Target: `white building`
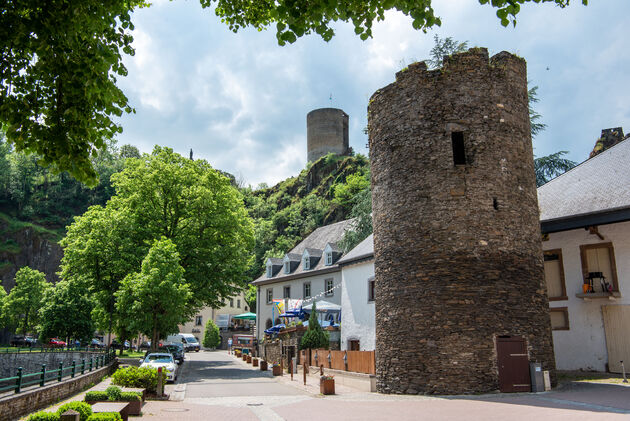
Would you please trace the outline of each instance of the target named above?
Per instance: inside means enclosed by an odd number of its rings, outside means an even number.
[[[336,245],[342,239],[345,232],[351,225],[351,219],[333,224],[318,228],[282,258],[267,258],[265,273],[251,284],[257,286],[257,337],[261,340],[264,336],[264,330],[281,322],[278,311],[274,309],[273,299],[297,299],[311,301],[323,300],[336,304],[341,304],[341,272],[338,262],[343,253]]]
[[[371,235],[364,240],[339,260],[342,275],[341,298],[341,350],[355,350],[370,351],[375,350],[375,305],[374,301],[375,295],[374,260],[373,236]]]
[[[540,187],[538,192],[545,259],[545,274],[549,295],[554,347],[557,368],[563,370],[587,370],[621,372],[621,360],[630,363],[630,237],[630,140],[625,140]],[[584,285],[593,282],[593,292],[586,292]]]

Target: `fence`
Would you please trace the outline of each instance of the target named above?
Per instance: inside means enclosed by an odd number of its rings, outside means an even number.
[[[18,367],[15,377],[0,378],[0,394],[12,390],[16,393],[20,393],[23,387],[38,385],[42,388],[47,382],[54,381],[61,382],[64,377],[74,378],[78,374],[83,374],[105,366],[115,359],[115,349],[102,355],[92,357],[88,360],[82,359],[80,364],[76,364],[74,360],[71,365],[67,367],[63,367],[63,362],[60,362],[58,368],[53,370],[47,370],[46,364],[42,364],[41,370],[33,373],[23,373],[22,367]]]
[[[38,347],[0,347],[0,353],[20,353],[43,352],[106,352],[105,348],[83,347],[50,347],[40,346]]]
[[[301,361],[308,361],[309,365],[318,367],[322,365],[327,368],[344,371],[371,374],[375,374],[375,351],[334,351],[322,349],[314,349],[310,350],[310,361],[307,355],[306,349],[301,351]]]

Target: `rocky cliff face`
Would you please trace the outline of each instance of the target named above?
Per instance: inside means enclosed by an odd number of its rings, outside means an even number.
[[[7,220],[0,219],[0,279],[7,293],[14,285],[15,273],[23,266],[27,266],[45,273],[48,282],[56,283],[59,279],[57,273],[63,253],[61,248],[49,234],[40,232],[35,227],[27,225],[19,228],[12,228]]]

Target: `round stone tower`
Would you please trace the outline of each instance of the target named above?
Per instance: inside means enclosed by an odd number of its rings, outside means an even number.
[[[314,162],[319,158],[331,152],[340,155],[348,154],[349,144],[348,127],[349,117],[343,110],[334,108],[322,108],[311,111],[307,115],[307,158],[308,162]]]
[[[386,393],[461,394],[497,390],[515,364],[528,371],[528,361],[542,363],[543,370],[550,370],[554,384],[554,358],[545,282],[528,108],[526,65],[525,60],[503,51],[489,59],[487,49],[476,48],[447,58],[442,69],[429,71],[424,63],[415,63],[397,74],[395,82],[377,91],[372,97],[368,111],[373,211],[376,285],[376,370],[378,391]],[[505,352],[502,346],[507,341],[521,350]],[[522,388],[528,380],[512,381]],[[502,354],[512,359],[505,363]]]

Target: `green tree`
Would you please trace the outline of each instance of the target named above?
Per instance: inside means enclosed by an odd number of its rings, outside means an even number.
[[[5,299],[4,308],[4,314],[9,325],[17,327],[17,332],[24,334],[35,332],[40,321],[39,311],[43,304],[44,297],[52,286],[46,281],[44,273],[25,266],[18,270],[15,277],[15,285]]]
[[[369,188],[370,182],[369,177],[369,173],[365,175],[360,173],[349,174],[345,182],[335,185],[334,192],[334,203],[346,208],[351,208],[355,203],[355,198],[357,194],[364,190]]]
[[[209,319],[206,324],[205,329],[203,341],[202,340],[202,345],[207,348],[215,348],[220,345],[221,339],[219,332],[219,328],[217,326],[213,321],[214,320]]]
[[[430,57],[427,61],[430,68],[435,69],[442,67],[444,58],[456,53],[465,52],[468,48],[468,41],[460,42],[455,40],[451,37],[441,38],[436,34],[434,36],[434,45],[430,52]]]
[[[577,163],[568,159],[561,157],[569,152],[565,151],[560,151],[555,153],[535,159],[534,162],[535,166],[536,182],[537,186],[539,187],[554,178],[575,167]]]
[[[323,330],[317,318],[316,303],[313,303],[312,310],[309,319],[309,323],[307,331],[301,339],[300,344],[300,349],[312,349],[321,348],[328,349],[330,344],[329,339],[329,334]]]
[[[178,325],[185,323],[188,319],[190,311],[188,306],[192,297],[191,290],[184,278],[184,269],[180,264],[180,256],[174,243],[169,239],[163,238],[154,242],[142,263],[141,272],[128,275],[123,281],[119,290],[116,294],[117,298],[116,306],[120,313],[131,318],[127,323],[132,329],[136,329],[151,338],[152,348],[156,349],[160,339],[167,335],[178,331]]]
[[[368,185],[364,190],[358,193],[355,197],[354,204],[351,213],[351,217],[356,218],[353,227],[345,233],[343,238],[340,243],[340,247],[346,252],[348,252],[366,238],[373,233],[372,214],[371,189]]]
[[[62,280],[49,290],[45,296],[40,311],[40,338],[44,341],[52,337],[72,338],[84,341],[91,339],[94,332],[94,324],[91,315],[94,305],[93,301],[89,298],[89,293],[86,287],[77,282]]]
[[[5,314],[4,305],[6,300],[7,294],[3,286],[1,284],[0,287],[0,328],[4,328],[7,324],[5,318]]]
[[[253,285],[249,284],[246,292],[244,297],[250,311],[251,312],[256,312],[257,306],[257,288]]]

